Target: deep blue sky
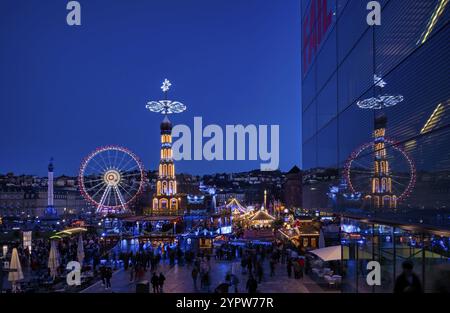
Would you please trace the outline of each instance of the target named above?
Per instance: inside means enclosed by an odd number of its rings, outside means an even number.
[[[146,101],[162,99],[160,87],[162,80],[167,77],[172,81],[171,98],[182,101],[189,109],[182,114],[172,117],[172,122],[193,125],[193,116],[202,116],[204,124],[280,124],[280,169],[285,170],[301,162],[300,55],[300,0],[80,0],[82,8],[82,27],[69,27],[66,23],[66,0],[1,0],[0,12],[0,173],[10,172],[45,175],[48,159],[53,155],[57,175],[77,173],[81,160],[96,147],[109,144],[123,145],[136,153],[142,160],[147,169],[156,169],[159,156],[159,124],[163,117],[145,110]],[[199,174],[226,171],[232,172],[259,168],[260,161],[179,161],[176,171]]]

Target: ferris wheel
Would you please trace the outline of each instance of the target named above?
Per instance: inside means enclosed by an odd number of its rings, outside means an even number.
[[[392,192],[396,195],[399,202],[409,197],[414,187],[416,180],[416,171],[414,163],[406,152],[397,144],[393,140],[385,139],[387,160],[389,165],[389,176],[391,179]],[[374,174],[374,153],[373,155],[374,145],[372,141],[361,146],[353,152],[347,160],[344,170],[344,177],[346,178],[349,189],[353,194],[360,193],[367,195],[371,193],[372,184],[371,179]]]
[[[105,146],[97,149],[85,158],[81,165],[79,173],[79,187],[83,197],[97,208],[97,213],[122,213],[128,210],[129,206],[143,190],[144,180],[144,171],[142,163],[136,155],[128,149],[118,146]]]

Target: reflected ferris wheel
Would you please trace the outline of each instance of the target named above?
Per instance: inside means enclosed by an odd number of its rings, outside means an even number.
[[[386,147],[387,163],[389,166],[388,170],[392,192],[396,195],[399,202],[409,197],[414,187],[416,180],[416,171],[414,163],[406,152],[397,144],[393,140],[385,139]],[[361,146],[352,153],[347,160],[344,170],[344,175],[346,179],[349,189],[353,194],[360,193],[364,195],[370,195],[372,192],[372,179],[374,176],[374,142],[369,142]]]

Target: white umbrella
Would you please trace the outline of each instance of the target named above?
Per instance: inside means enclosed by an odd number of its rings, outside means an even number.
[[[20,261],[17,250],[15,247],[12,252],[12,255],[9,267],[10,273],[9,271],[8,277],[8,281],[12,282],[13,291],[14,293],[17,289],[17,283],[18,281],[23,279],[24,277],[22,270]]]
[[[77,252],[77,256],[78,262],[82,265],[85,257],[83,241],[82,234],[80,233],[78,240]]]
[[[319,241],[319,248],[325,248],[325,242],[324,235],[322,230],[320,230]]]
[[[342,256],[341,245],[337,245],[335,246],[331,246],[319,249],[309,251],[310,253],[314,254],[326,262],[330,261],[343,260],[348,260],[349,258],[349,247],[346,246],[342,246],[342,248],[344,255]],[[361,259],[366,259],[368,260],[372,258],[371,253],[360,249],[359,251],[358,249],[358,258]]]
[[[54,280],[57,275],[57,270],[60,264],[59,261],[59,254],[57,250],[56,241],[54,240],[51,241],[51,245],[50,252],[48,262],[48,267],[50,270],[50,274]]]

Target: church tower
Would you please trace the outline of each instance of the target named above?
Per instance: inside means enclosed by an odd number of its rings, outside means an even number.
[[[392,179],[390,173],[389,162],[385,145],[385,135],[387,120],[386,116],[380,116],[375,119],[374,140],[374,160],[373,167],[374,173],[371,179],[372,202],[373,208],[397,208],[397,198],[392,191]]]

